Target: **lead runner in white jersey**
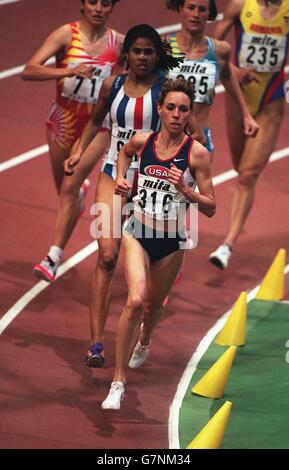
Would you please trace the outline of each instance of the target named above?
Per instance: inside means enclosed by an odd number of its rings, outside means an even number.
[[[109,394],[102,404],[102,409],[119,409],[123,398],[126,381],[126,369],[131,339],[139,318],[143,318],[139,347],[147,347],[154,326],[158,318],[157,314],[174,281],[182,262],[184,250],[180,249],[179,243],[184,232],[184,225],[179,226],[179,232],[172,232],[169,221],[179,219],[181,202],[185,205],[192,203],[198,204],[198,209],[210,218],[215,213],[215,200],[211,175],[211,160],[209,152],[201,144],[185,134],[191,111],[194,93],[192,85],[184,79],[169,80],[164,84],[159,100],[158,108],[162,123],[160,132],[135,135],[127,145],[121,150],[117,165],[116,193],[124,197],[132,187],[125,177],[126,172],[135,154],[139,155],[139,166],[138,195],[134,198],[135,203],[134,213],[124,231],[123,242],[126,278],[128,286],[128,296],[126,305],[119,320],[116,349],[116,367]],[[194,182],[198,184],[199,192],[194,191]],[[162,232],[158,227],[162,220]]]
[[[96,104],[92,118],[85,129],[75,153],[66,162],[65,168],[67,172],[71,173],[75,164],[81,159],[85,159],[90,147],[89,144],[98,131],[107,112],[110,112],[113,127],[111,147],[100,174],[96,194],[96,203],[105,204],[109,215],[110,222],[107,233],[98,237],[98,259],[92,283],[90,309],[91,343],[85,361],[86,365],[90,367],[101,367],[104,363],[103,343],[104,339],[104,328],[109,308],[112,279],[120,248],[120,236],[114,236],[113,227],[113,221],[122,216],[114,206],[115,184],[114,180],[115,168],[119,150],[135,132],[143,130],[157,130],[159,119],[156,105],[158,92],[165,79],[161,77],[170,67],[174,67],[179,63],[169,52],[169,45],[162,41],[158,33],[150,25],[137,25],[129,30],[125,38],[123,49],[130,69],[126,75],[106,79],[101,88],[98,102]],[[121,209],[127,200],[123,199],[121,203]]]

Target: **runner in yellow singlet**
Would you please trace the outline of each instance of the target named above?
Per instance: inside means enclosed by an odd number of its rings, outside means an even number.
[[[232,252],[232,248],[243,229],[246,220],[253,205],[256,185],[259,176],[266,165],[275,147],[283,116],[285,104],[284,71],[288,49],[289,25],[289,0],[231,0],[225,12],[224,18],[216,27],[215,35],[217,39],[223,39],[233,25],[235,28],[236,35],[235,54],[235,62],[238,69],[238,75],[245,99],[260,128],[258,134],[255,139],[248,139],[242,132],[242,123],[237,105],[226,95],[227,128],[233,164],[238,173],[237,185],[231,202],[229,230],[222,244],[210,256],[210,261],[216,266],[222,269],[226,268]]]

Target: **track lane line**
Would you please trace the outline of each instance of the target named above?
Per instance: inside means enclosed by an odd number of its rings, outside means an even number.
[[[0,321],[0,336],[4,331],[15,318],[20,314],[23,309],[43,291],[51,285],[44,281],[40,281],[35,285],[14,304],[2,317]],[[96,240],[88,245],[71,257],[60,266],[57,274],[56,279],[62,277],[65,273],[85,259],[93,253],[98,249],[98,244]]]
[[[48,153],[49,149],[47,144],[41,146],[23,153],[6,161],[2,163],[0,163],[0,173],[8,170],[12,168],[42,155]]]
[[[10,324],[24,309],[29,303],[33,300],[44,290],[51,285],[44,281],[40,281],[35,285],[25,294],[5,313],[3,315],[0,320],[0,336]],[[65,273],[85,259],[93,253],[98,250],[98,245],[96,240],[85,247],[70,258],[60,265],[56,278],[57,279],[64,275]],[[214,186],[221,184],[235,178],[237,173],[231,170],[221,174],[213,178]],[[270,162],[274,162],[278,160],[289,156],[289,146],[288,148],[274,152],[270,158]]]
[[[13,3],[18,3],[16,2],[24,1],[22,0],[0,0],[0,7]]]
[[[0,173],[32,159],[42,155],[48,152],[48,146],[42,145],[42,146],[28,151],[24,153],[10,159],[0,164]],[[25,66],[24,64],[0,72],[0,80],[14,76],[20,74]],[[168,34],[179,31],[181,27],[181,23],[176,23],[178,24],[174,24],[158,28],[157,29],[160,35]],[[217,94],[224,93],[225,90],[222,84],[216,86],[215,90]],[[48,65],[55,63],[55,58],[51,58],[45,63]],[[285,67],[285,74],[289,73],[289,65]],[[222,13],[217,17],[222,19]]]
[[[179,383],[175,397],[170,407],[168,433],[169,431],[169,449],[180,449],[179,434],[179,412],[181,408],[183,400],[192,377],[195,372],[200,361],[217,334],[219,333],[225,324],[227,319],[231,312],[232,307],[224,313],[222,317],[218,319],[214,326],[207,332],[200,342],[188,363],[180,382]],[[254,299],[260,287],[260,284],[247,293],[247,303]],[[289,274],[289,263],[285,268],[285,275]]]

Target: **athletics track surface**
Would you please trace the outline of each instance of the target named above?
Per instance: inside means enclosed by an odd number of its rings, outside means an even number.
[[[89,332],[88,321],[89,286],[97,254],[93,254],[35,297],[2,333],[0,344],[1,403],[0,414],[0,448],[9,448],[168,449],[168,416],[177,386],[188,361],[205,333],[233,303],[242,290],[249,290],[259,283],[280,246],[289,249],[288,228],[288,157],[267,166],[260,180],[255,205],[228,270],[222,274],[207,262],[208,255],[221,241],[227,221],[228,205],[234,186],[234,180],[216,186],[217,214],[213,219],[199,218],[199,246],[187,256],[185,279],[173,291],[166,310],[166,315],[155,335],[150,358],[142,369],[129,372],[126,398],[120,413],[104,413],[99,407],[106,394],[113,374],[116,324],[126,295],[121,258],[116,272],[110,317],[107,324],[106,343],[107,365],[103,370],[91,371],[83,366],[82,359],[87,349]],[[52,181],[47,154],[0,173],[1,248],[1,318],[26,293],[36,284],[31,272],[32,265],[43,256],[50,242],[57,201]],[[55,88],[52,82],[21,82],[18,74],[0,81],[1,109],[0,123],[1,135],[0,161],[3,162],[46,143],[44,123]],[[0,27],[5,46],[1,58],[1,71],[24,64],[51,30],[64,23],[80,17],[78,0],[24,0],[1,8]],[[160,2],[147,1],[134,10],[131,0],[122,0],[115,10],[112,25],[124,32],[132,25],[141,22],[148,22],[157,27],[175,24],[178,20],[175,15],[167,13]],[[222,93],[216,97],[211,122],[217,148],[213,171],[215,176],[231,169],[224,122],[223,97]],[[89,208],[93,201],[93,189],[88,196],[87,210],[77,227],[65,253],[65,260],[92,242],[89,232],[90,221]],[[288,148],[288,107],[276,149]],[[97,170],[91,177],[94,185],[97,177]],[[288,278],[285,290],[288,298]],[[221,11],[224,2],[219,2]]]

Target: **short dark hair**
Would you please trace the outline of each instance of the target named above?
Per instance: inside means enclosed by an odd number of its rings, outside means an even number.
[[[182,8],[186,0],[166,0],[166,5],[169,10],[178,11],[179,13],[181,6]],[[212,21],[216,19],[218,12],[215,0],[209,0],[209,20]]]
[[[121,0],[111,0],[112,2],[112,6],[116,5],[114,4],[116,3]],[[85,2],[85,0],[80,0],[83,5]]]
[[[166,80],[166,81],[163,85],[159,93],[158,100],[159,104],[162,106],[168,93],[173,92],[182,92],[187,95],[190,101],[190,107],[192,108],[194,100],[194,87],[191,82],[188,81],[183,78],[178,78],[174,80],[170,79]]]
[[[172,53],[172,49],[170,45],[166,40],[162,39],[158,32],[151,26],[147,24],[140,24],[131,28],[127,33],[124,40],[122,52],[127,54],[132,44],[137,38],[144,37],[150,39],[153,43],[157,52],[159,59],[155,68],[160,71],[165,71],[177,67],[182,61],[182,59],[173,57]]]

